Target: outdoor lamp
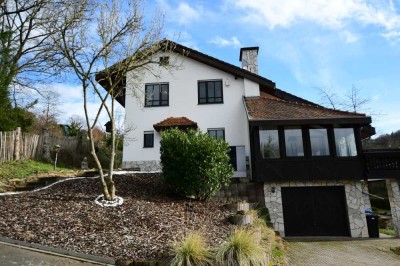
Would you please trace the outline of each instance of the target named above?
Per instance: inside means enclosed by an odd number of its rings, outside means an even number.
[[[54,170],[56,170],[56,166],[57,162],[58,154],[61,149],[61,146],[59,145],[54,145],[55,158],[54,165]]]

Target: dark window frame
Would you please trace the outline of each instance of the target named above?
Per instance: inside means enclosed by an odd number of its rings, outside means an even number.
[[[198,81],[198,103],[199,105],[206,104],[222,104],[224,103],[223,98],[223,84],[222,79],[217,79],[219,80],[204,80]],[[215,88],[215,83],[220,83],[221,92],[221,96],[220,97],[216,97]],[[205,97],[200,98],[200,84],[203,83],[205,84]],[[213,97],[208,95],[209,89],[209,84],[212,84],[210,83],[214,83],[214,95]],[[201,100],[205,100],[205,102],[201,102]],[[212,98],[215,101],[211,101]],[[219,99],[218,101],[216,100]]]
[[[326,127],[318,126],[310,126],[305,129],[309,132],[308,133],[309,147],[310,151],[309,153],[310,157],[317,158],[323,158],[334,157],[332,151],[332,145],[330,139],[331,139],[330,128]],[[313,155],[312,152],[312,145],[311,134],[311,130],[315,130],[313,129],[323,129],[326,131],[327,143],[328,146],[327,149],[328,154],[326,155]]]
[[[281,134],[282,132],[281,127],[275,126],[261,126],[260,125],[258,134],[259,136],[259,143],[260,155],[262,159],[273,160],[278,160],[282,159],[282,158],[287,155],[282,151],[282,138]],[[278,157],[264,157],[261,150],[261,144],[260,131],[263,130],[275,131],[277,132],[278,142],[278,153],[279,151]]]
[[[361,156],[362,152],[361,146],[360,131],[359,127],[357,126],[331,125],[320,125],[316,124],[314,125],[292,126],[258,126],[258,135],[257,139],[258,143],[254,143],[253,145],[258,145],[258,150],[259,154],[257,156],[258,159],[267,160],[288,160],[309,159],[324,160],[330,158],[342,159],[351,158],[355,158]],[[261,128],[271,130],[278,130],[279,144],[280,150],[280,158],[263,158],[261,152],[260,143],[261,145],[261,140],[259,136],[259,132]],[[355,141],[355,146],[357,154],[354,156],[338,156],[336,149],[337,149],[334,131],[334,129],[345,128],[353,129]],[[286,149],[285,133],[285,129],[300,129],[302,133],[302,137],[304,156],[288,156]],[[329,155],[315,156],[312,155],[311,139],[310,132],[311,129],[326,129],[328,141],[328,149]]]
[[[144,131],[143,140],[143,148],[153,148],[154,146],[154,131]],[[146,141],[149,140],[145,138],[148,136],[152,136],[150,143]]]
[[[304,132],[305,131],[303,127],[299,126],[286,126],[282,128],[283,134],[284,140],[283,138],[285,154],[285,158],[306,158],[308,154],[307,135],[309,139],[309,135]],[[302,150],[303,155],[293,155],[289,156],[288,153],[288,149],[286,141],[286,136],[285,131],[288,130],[299,130],[301,134],[301,140]]]
[[[222,131],[222,139],[225,140],[225,128],[209,128],[208,127],[207,132],[210,137],[214,137],[215,135],[216,140],[217,138],[217,134],[214,135],[213,136],[211,135],[210,134],[211,131],[215,131],[217,133],[217,131]]]
[[[335,155],[336,158],[354,158],[359,157],[361,153],[360,150],[359,139],[360,141],[359,130],[353,127],[343,126],[334,126],[332,130],[332,136],[334,145]],[[337,134],[335,134],[335,129],[348,129],[352,130],[353,135],[356,154],[354,155],[340,156],[338,153],[337,138],[336,140]]]
[[[150,84],[145,84],[145,107],[160,107],[169,106],[169,83],[148,83]],[[149,93],[148,91],[152,85],[154,91],[154,89],[155,84],[156,85],[160,86],[159,89],[159,91],[158,100],[150,100],[149,97]],[[164,86],[167,85],[167,100],[163,100],[162,97],[163,89],[162,91],[162,86]],[[158,105],[153,103],[157,103],[158,101]],[[148,104],[151,102],[153,104]]]

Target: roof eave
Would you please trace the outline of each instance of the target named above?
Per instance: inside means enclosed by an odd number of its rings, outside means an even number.
[[[299,125],[328,125],[332,124],[351,125],[367,125],[371,124],[372,120],[368,115],[364,117],[352,117],[330,118],[315,118],[309,119],[305,118],[299,119],[275,119],[259,120],[248,118],[250,127],[251,126],[274,125],[281,125],[285,126],[294,125],[298,126]]]

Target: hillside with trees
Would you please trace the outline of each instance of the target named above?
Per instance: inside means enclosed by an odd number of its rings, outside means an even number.
[[[400,130],[398,130],[398,131],[387,134],[381,135],[378,137],[374,139],[364,140],[363,143],[363,148],[364,150],[373,149],[392,149],[399,148],[400,150]]]

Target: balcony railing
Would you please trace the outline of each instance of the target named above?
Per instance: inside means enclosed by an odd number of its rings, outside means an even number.
[[[364,152],[365,160],[365,164],[368,178],[400,178],[400,149],[382,149],[378,150],[365,150]]]

